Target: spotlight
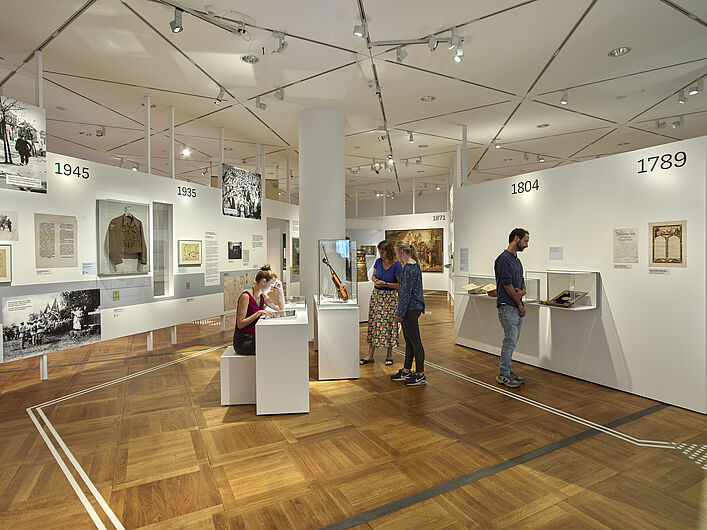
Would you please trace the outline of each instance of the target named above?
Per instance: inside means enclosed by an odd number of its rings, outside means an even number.
[[[214,102],[215,105],[219,105],[224,101],[225,95],[225,89],[222,87],[220,87],[219,92]]]
[[[385,126],[385,125],[381,126],[378,126],[378,139],[379,141],[383,141],[385,138],[387,134],[387,132]]]
[[[436,190],[438,191],[442,190],[441,189],[440,185],[436,185]]]
[[[458,30],[455,26],[452,30],[452,37],[448,46],[449,51],[450,50],[454,49],[457,45],[459,37],[458,34]]]
[[[260,110],[266,110],[267,106],[266,104],[261,102],[260,97],[261,96],[256,96],[256,108]]]
[[[524,161],[528,161],[528,153],[526,152],[524,152],[523,157]]]
[[[393,155],[391,154],[388,155],[388,160],[387,162],[389,166],[392,166],[394,163]]]
[[[139,169],[139,163],[136,163],[134,167],[130,169],[133,169],[131,170],[137,172]]]
[[[406,50],[401,47],[400,47],[396,49],[396,58],[398,62],[401,62],[407,57],[408,53]]]
[[[124,167],[124,160],[121,156],[121,158],[119,158],[119,164],[118,162],[117,167],[122,168]]]
[[[366,28],[364,24],[359,24],[354,26],[353,34],[356,36],[361,37],[365,37],[367,33]]]
[[[376,161],[375,161],[374,162],[373,167],[377,170],[378,168],[379,170],[381,165],[380,162]]]
[[[189,157],[191,153],[190,149],[185,145],[183,144],[181,153],[182,157]]]
[[[354,174],[354,175],[359,173],[360,169],[360,167],[356,167],[351,169],[351,173]]]
[[[285,97],[284,88],[280,87],[282,88],[277,89],[274,94],[275,99],[280,100],[278,101],[283,101]]]
[[[435,51],[439,45],[439,41],[435,36],[431,36],[429,40],[428,45],[430,51]]]
[[[101,126],[100,128],[96,130],[95,135],[97,137],[104,137],[106,131],[105,126]]]
[[[459,37],[458,41],[457,50],[456,48],[456,53],[453,58],[455,62],[461,63],[463,60],[464,52],[463,47],[463,43],[464,39]]]
[[[206,176],[207,172],[207,168],[205,168],[201,171],[201,175],[203,176]]]
[[[687,103],[686,102],[686,99],[683,88],[679,91],[678,98],[678,103],[683,104]]]
[[[497,141],[493,141],[493,144],[496,149],[500,149],[501,148],[501,144]]]
[[[691,87],[688,91],[688,95],[693,96],[698,94],[704,90],[703,82],[703,78],[700,78],[693,87]]]
[[[674,129],[682,125],[684,125],[684,118],[683,116],[679,116],[679,119],[671,123],[671,127]]]
[[[656,120],[656,128],[659,129],[665,128],[667,126],[667,122],[658,120]]]
[[[566,88],[564,91],[563,89],[562,97],[560,101],[561,104],[563,105],[567,105],[568,103],[568,92]]]
[[[419,165],[420,164],[422,164],[422,157],[420,157],[415,160],[415,163]]]
[[[538,163],[544,163],[545,161],[544,157],[542,155],[538,155],[537,159]]]
[[[175,7],[174,15],[174,19],[169,23],[172,33],[180,33],[183,29],[182,20],[182,16],[183,10]]]
[[[414,143],[414,139],[413,132],[411,131],[409,131],[409,143]]]
[[[281,53],[287,48],[288,44],[285,40],[285,36],[283,32],[279,32],[275,31],[272,33],[273,37],[274,37],[278,39],[278,48],[271,53]]]

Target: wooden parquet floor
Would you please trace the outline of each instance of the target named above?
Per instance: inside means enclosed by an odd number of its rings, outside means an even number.
[[[231,334],[210,323],[179,326],[179,346],[170,346],[168,329],[155,333],[155,352],[145,352],[145,334],[51,354],[49,380],[40,384],[35,359],[0,365],[0,528],[91,528],[95,525],[25,409],[112,381],[120,381],[44,406],[41,411],[124,528],[316,528],[342,522],[339,527],[376,528],[707,528],[706,472],[680,451],[638,446],[608,434],[587,432],[587,427],[428,365],[428,386],[408,387],[388,379],[402,364],[399,354],[393,367],[383,366],[384,351],[376,351],[376,362],[362,367],[359,381],[316,381],[316,355],[311,351],[310,414],[257,417],[253,405],[220,407],[219,360],[222,347],[187,359],[188,355],[230,342]],[[707,445],[707,417],[674,407],[656,407],[656,402],[533,367],[515,365],[529,381],[515,393],[603,425],[643,411],[644,415],[615,428],[635,438]],[[444,296],[429,294],[428,313],[419,320],[428,362],[494,385],[498,357],[453,345],[453,313]],[[90,505],[107,529],[115,527],[52,435],[45,421],[34,411]],[[366,326],[361,326],[361,353],[366,350]],[[133,377],[125,377],[177,360],[183,360]]]

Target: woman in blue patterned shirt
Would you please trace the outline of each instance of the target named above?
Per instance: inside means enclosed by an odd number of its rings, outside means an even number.
[[[415,248],[405,241],[396,241],[395,250],[398,259],[403,266],[403,270],[399,280],[398,307],[396,314],[396,321],[401,323],[406,344],[404,367],[390,378],[394,381],[405,381],[406,386],[417,386],[426,384],[426,377],[424,373],[424,350],[421,341],[418,323],[419,316],[424,313],[425,305],[423,293],[421,269],[418,263]],[[415,361],[415,372],[411,372],[413,357]]]

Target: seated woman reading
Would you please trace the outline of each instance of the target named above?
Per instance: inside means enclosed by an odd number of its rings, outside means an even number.
[[[272,314],[278,311],[284,311],[285,307],[284,294],[281,282],[277,279],[277,275],[272,271],[269,265],[265,265],[256,273],[252,289],[246,290],[239,296],[236,315],[236,323],[233,340],[233,347],[238,355],[255,355],[255,326],[258,319],[262,316]],[[277,288],[279,292],[279,301],[276,305],[266,296],[273,288]]]

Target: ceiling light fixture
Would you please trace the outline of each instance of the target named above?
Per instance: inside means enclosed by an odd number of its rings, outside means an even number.
[[[686,102],[686,98],[683,89],[681,89],[678,94],[678,103],[683,104],[687,103]]]
[[[497,141],[499,140],[495,140],[493,141],[493,145],[496,149],[500,149],[501,148],[501,144]]]
[[[257,56],[253,55],[244,55],[240,57],[242,61],[249,64],[254,64],[259,62],[259,58]]]
[[[97,131],[95,133],[96,137],[104,137],[106,132],[106,130],[105,126],[100,126],[100,128],[96,130]]]
[[[277,89],[274,94],[275,99],[280,100],[278,101],[283,101],[285,97],[284,89],[285,88],[281,87]]]
[[[122,168],[124,167],[124,160],[121,156],[121,158],[119,158],[119,164],[118,162],[117,167]]]
[[[541,155],[538,155],[537,159],[538,163],[543,163],[545,162],[545,158]]]
[[[396,60],[399,62],[403,62],[406,57],[407,57],[408,53],[404,48],[400,47],[399,46],[396,50]]]
[[[267,105],[266,104],[261,102],[260,97],[261,96],[256,96],[256,107],[257,109],[265,111],[267,107]]]
[[[92,133],[88,131],[79,131],[79,134],[83,136],[92,136]]]
[[[451,50],[455,48],[457,46],[459,38],[458,31],[457,27],[453,27],[455,28],[452,28],[452,36],[450,41],[449,42],[448,49]]]
[[[367,33],[366,26],[362,23],[363,24],[358,24],[354,26],[353,33],[356,36],[361,37],[365,37]]]
[[[704,90],[703,79],[701,78],[699,79],[698,79],[695,85],[688,90],[688,95],[693,96],[698,94]]]
[[[183,10],[175,7],[174,14],[174,19],[169,23],[172,33],[180,33],[183,29],[182,20],[182,16]]]
[[[538,128],[545,128],[549,127],[549,124],[547,123],[542,123],[535,126]]]
[[[271,53],[281,53],[287,48],[288,44],[285,40],[285,36],[283,32],[273,31],[272,33],[273,37],[277,38],[278,40],[278,48]]]
[[[394,163],[393,155],[391,154],[388,155],[388,160],[387,162],[389,166],[392,166]]]
[[[354,174],[354,175],[359,173],[360,169],[360,167],[354,167],[356,168],[351,168],[351,173]]]
[[[608,56],[614,58],[622,56],[627,54],[631,51],[631,47],[618,47],[608,52]]]
[[[456,52],[453,58],[454,61],[460,63],[463,61],[464,52],[463,47],[464,38],[463,37],[458,39],[458,43],[457,45]]]
[[[137,172],[139,169],[139,165],[137,162],[136,164],[132,169],[131,167],[132,171],[133,171]]]
[[[420,98],[422,102],[424,102],[426,103],[434,101],[436,99],[435,96],[429,95],[425,96],[423,96]]]
[[[562,97],[559,104],[566,105],[568,104],[568,93],[567,89],[564,89],[562,95]]]
[[[528,161],[529,157],[528,159],[528,154],[529,153],[525,152],[523,154],[523,159],[524,161]]]
[[[413,133],[412,131],[408,131],[409,139],[409,143],[414,143],[414,138]]]
[[[223,101],[225,97],[225,90],[223,87],[219,87],[219,92],[217,96],[214,101],[215,106],[216,105],[220,105]]]
[[[422,164],[422,157],[418,157],[415,161],[415,164]]]
[[[184,144],[183,143],[181,153],[182,157],[189,157],[191,153],[190,149]]]
[[[441,186],[440,185],[436,185],[436,190],[439,191],[441,190]]]
[[[678,120],[674,121],[671,123],[671,127],[674,129],[680,126],[684,125],[684,116],[680,115],[682,116],[679,116]]]
[[[439,41],[435,36],[431,36],[428,42],[428,46],[430,51],[435,51],[439,45]]]
[[[426,148],[430,146],[427,144],[421,144],[417,146],[419,147],[417,148]]]
[[[658,120],[656,120],[656,128],[659,129],[665,128],[667,126],[667,122]]]

